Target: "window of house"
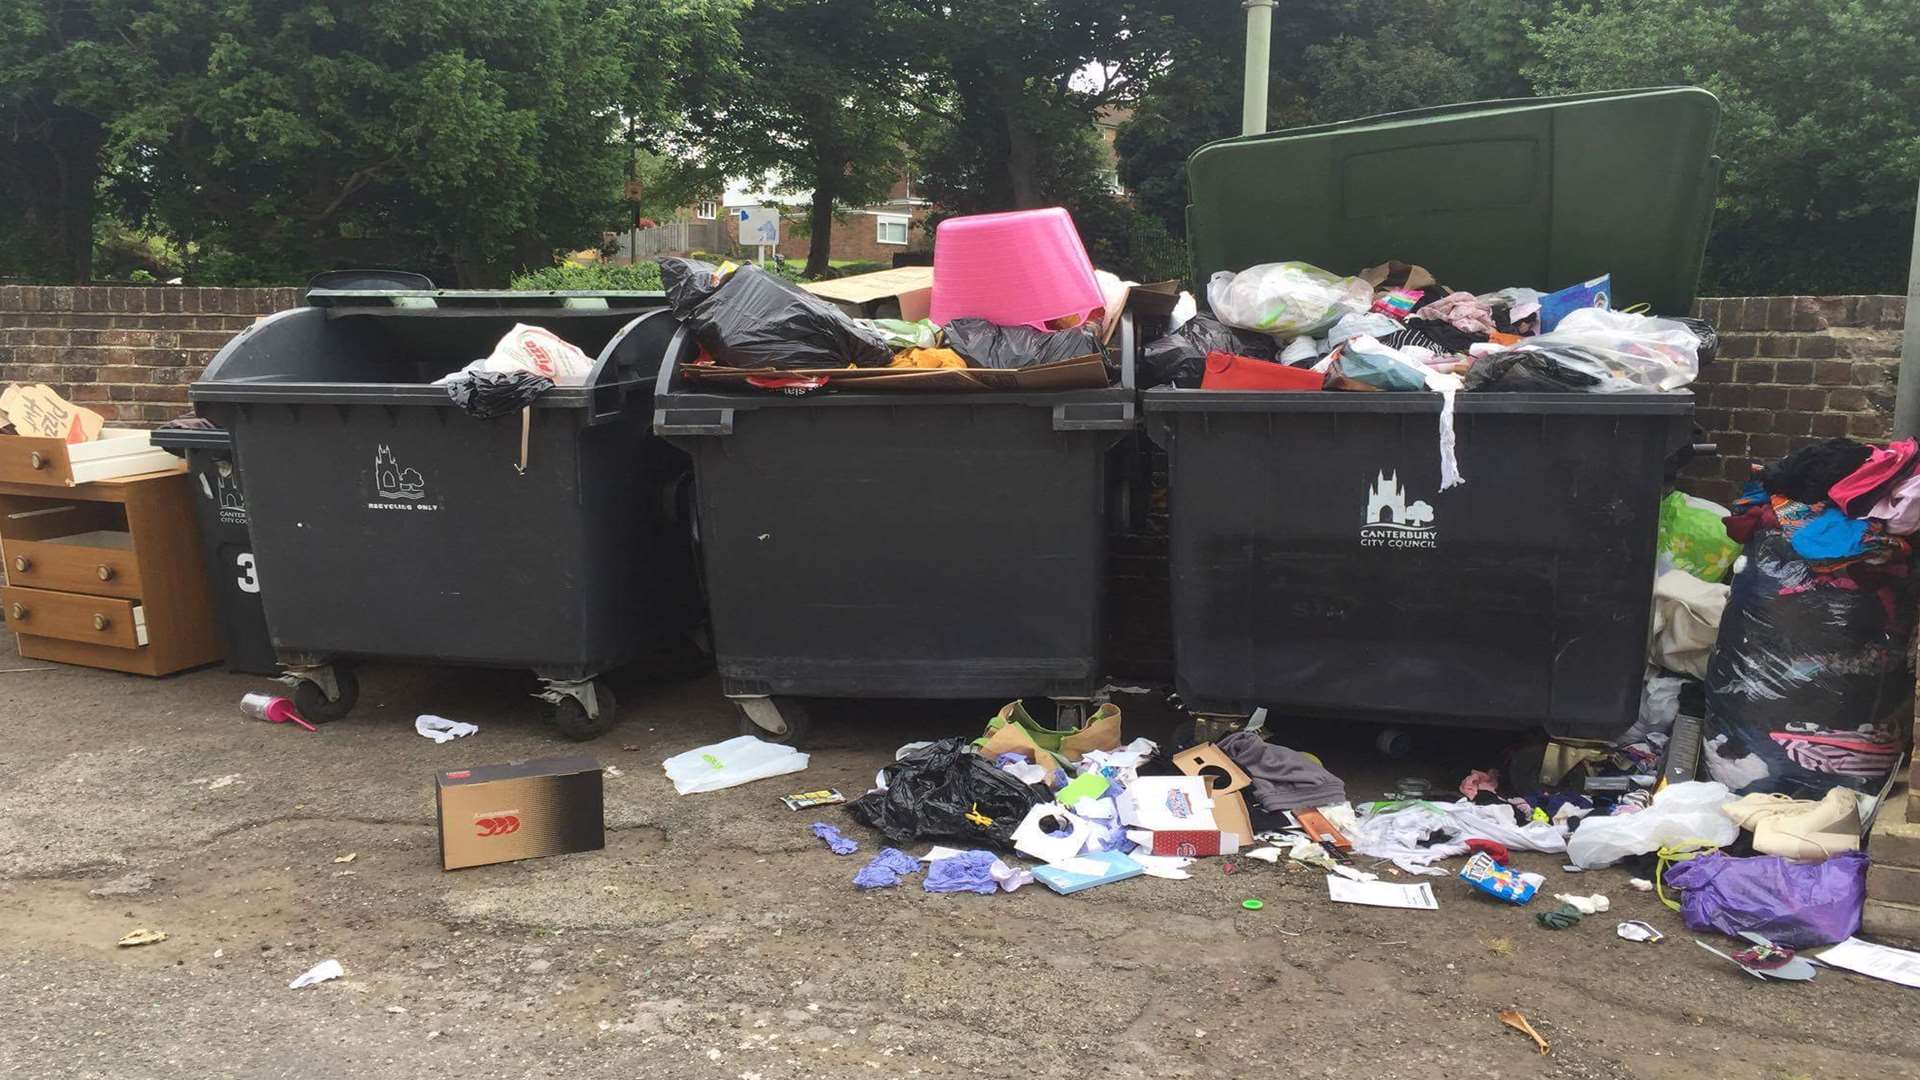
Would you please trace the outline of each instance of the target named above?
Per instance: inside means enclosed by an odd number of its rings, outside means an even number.
[[[900,245],[905,246],[908,242],[908,233],[910,225],[910,217],[903,215],[876,215],[877,225],[877,242],[883,244]]]
[[[700,220],[715,220],[718,215],[718,205],[716,200],[708,199],[698,203],[695,210],[696,217]]]

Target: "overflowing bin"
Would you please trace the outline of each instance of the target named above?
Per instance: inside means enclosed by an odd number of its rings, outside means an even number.
[[[1608,739],[1634,722],[1643,677],[1663,463],[1689,441],[1690,393],[1458,394],[1454,413],[1462,485],[1442,490],[1437,394],[1269,392],[1155,388],[1142,395],[1150,435],[1167,450],[1176,686],[1196,713],[1245,714],[1260,705],[1318,716],[1526,728],[1574,739]],[[1426,265],[1441,282],[1480,293],[1535,282],[1555,288],[1611,272],[1616,308],[1645,301],[1658,313],[1685,315],[1692,303],[1714,198],[1716,99],[1700,89],[1674,88],[1441,108],[1230,140],[1200,148],[1189,162],[1189,240],[1196,284],[1215,272],[1291,258],[1346,273],[1393,258]]]
[[[1069,724],[1101,687],[1101,610],[1113,479],[1109,453],[1136,424],[1131,316],[1119,323],[1119,384],[1104,389],[895,392],[845,390],[808,396],[718,391],[688,385],[676,372],[700,350],[688,329],[676,336],[660,375],[653,430],[690,453],[694,462],[696,514],[716,660],[725,693],[742,709],[742,731],[788,742],[801,735],[807,698],[1054,698]]]
[[[244,487],[267,622],[277,657],[294,683],[294,703],[307,719],[335,719],[351,709],[359,692],[350,661],[370,657],[532,669],[552,720],[569,737],[590,739],[614,723],[614,698],[598,675],[686,639],[701,617],[684,496],[688,458],[649,432],[653,380],[674,327],[660,295],[314,289],[303,307],[266,318],[228,343],[189,393],[199,412],[229,433]],[[520,323],[552,331],[594,358],[583,385],[556,385],[509,415],[480,420],[457,407],[437,380],[488,354],[504,334]]]

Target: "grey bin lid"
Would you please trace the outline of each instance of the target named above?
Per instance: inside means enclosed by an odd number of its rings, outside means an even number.
[[[1694,298],[1717,187],[1719,159],[1712,154],[1720,103],[1705,89],[1678,87],[1462,104],[1231,139],[1204,145],[1188,160],[1188,240],[1194,283],[1202,295],[1213,272],[1294,259],[1345,275],[1393,258],[1425,266],[1444,284],[1481,293],[1513,285],[1552,291],[1604,273],[1612,273],[1615,308],[1646,302],[1659,314],[1687,314]]]

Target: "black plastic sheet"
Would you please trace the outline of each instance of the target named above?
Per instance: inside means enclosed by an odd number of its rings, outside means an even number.
[[[1280,346],[1271,335],[1234,329],[1203,313],[1191,318],[1178,329],[1146,345],[1141,352],[1138,385],[1147,388],[1170,385],[1186,388],[1199,388],[1204,374],[1207,354],[1213,350],[1264,360],[1275,360]]]
[[[979,318],[961,318],[951,321],[945,328],[946,345],[962,356],[972,367],[1010,370],[1057,362],[1095,354],[1105,355],[1096,336],[1097,323],[1060,331],[1041,331],[1025,325],[1000,326]]]
[[[452,402],[470,415],[480,419],[489,419],[516,412],[525,407],[554,385],[552,379],[530,372],[487,372],[473,371],[446,384],[448,395]]]

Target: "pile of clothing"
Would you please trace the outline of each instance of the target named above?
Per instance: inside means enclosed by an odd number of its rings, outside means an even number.
[[[1745,545],[1745,566],[1736,574],[1706,676],[1706,763],[1711,776],[1736,792],[1770,792],[1817,800],[1837,785],[1870,792],[1886,781],[1911,739],[1913,685],[1912,535],[1920,528],[1920,445],[1909,439],[1874,447],[1842,437],[1804,447],[1762,471],[1733,505],[1724,525],[1729,537]]]

